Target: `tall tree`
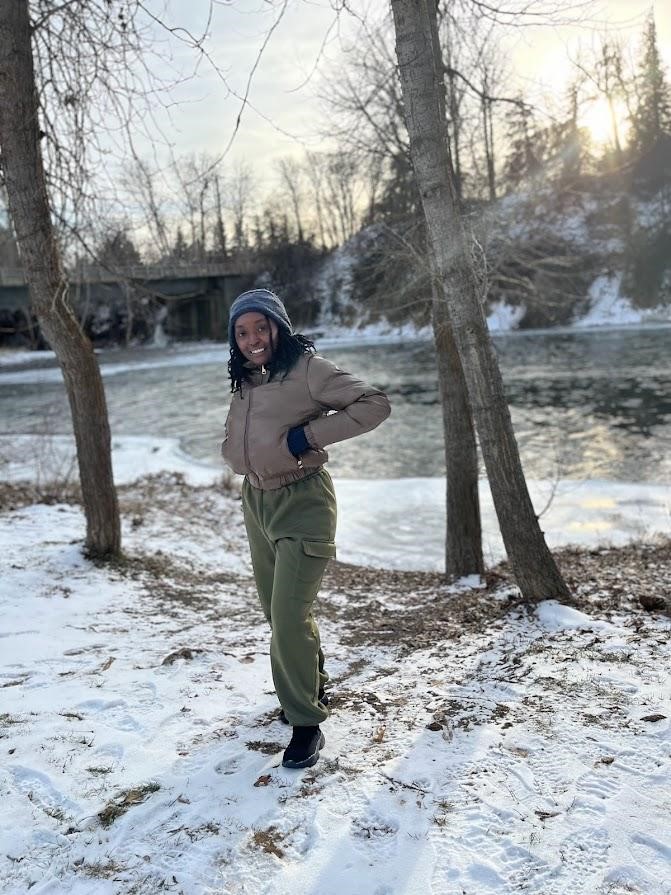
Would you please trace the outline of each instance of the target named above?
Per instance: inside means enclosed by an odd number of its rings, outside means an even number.
[[[527,490],[497,360],[484,315],[482,287],[474,266],[455,188],[445,126],[443,68],[438,36],[435,0],[391,0],[396,36],[396,44],[412,158],[420,192],[434,261],[446,302],[504,542],[520,590],[527,600],[568,596],[568,590],[545,542]]]
[[[304,242],[304,231],[302,219],[303,190],[302,186],[302,170],[296,159],[290,158],[279,159],[278,168],[283,190],[289,201],[293,211],[296,227],[297,238],[299,242]]]
[[[660,56],[654,15],[651,11],[645,28],[643,42],[643,55],[637,79],[637,99],[632,122],[633,139],[637,148],[642,151],[648,151],[658,143],[662,136],[671,134],[671,91]]]
[[[42,135],[38,112],[38,97],[31,45],[31,27],[27,0],[12,0],[0,4],[0,139],[2,171],[6,187],[10,215],[29,286],[32,305],[44,334],[57,355],[63,374],[72,414],[84,508],[87,522],[86,546],[90,554],[108,555],[119,553],[121,540],[118,504],[112,474],[110,431],[102,379],[90,341],[85,337],[68,303],[68,287],[53,227],[40,143]]]
[[[449,579],[483,572],[481,525],[478,495],[478,468],[476,440],[462,373],[444,303],[438,299],[432,277],[427,277],[428,263],[419,196],[412,172],[403,112],[403,100],[394,56],[391,21],[386,19],[378,28],[366,27],[349,55],[349,64],[341,77],[330,79],[327,99],[336,113],[335,125],[341,122],[337,135],[339,142],[358,156],[372,160],[375,165],[384,164],[386,173],[375,208],[375,217],[385,225],[381,241],[382,249],[369,274],[372,280],[383,283],[385,294],[400,292],[403,301],[406,280],[412,299],[420,282],[422,305],[428,288],[432,296],[430,304],[443,426],[446,473],[446,522],[445,569]],[[464,97],[463,84],[455,70],[446,66],[452,73],[449,114],[451,139],[456,147],[461,145],[461,104]],[[453,41],[451,61],[455,62],[461,36],[453,16],[446,14],[444,28]],[[401,257],[395,264],[400,248]]]
[[[517,102],[508,113],[508,142],[509,148],[505,162],[504,176],[510,186],[514,188],[519,186],[525,181],[531,179],[540,172],[543,152],[542,145],[542,134],[536,126],[534,120],[533,110],[519,97]]]

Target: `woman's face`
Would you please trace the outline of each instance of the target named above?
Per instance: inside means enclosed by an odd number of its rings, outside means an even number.
[[[270,363],[277,343],[278,328],[275,322],[261,313],[252,311],[244,314],[237,318],[234,328],[235,337],[238,348],[245,358],[258,366],[263,366]]]

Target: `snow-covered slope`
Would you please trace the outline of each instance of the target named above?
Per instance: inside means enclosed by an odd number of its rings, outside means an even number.
[[[525,326],[562,324],[586,327],[671,323],[671,251],[664,262],[664,240],[671,242],[671,200],[663,193],[644,199],[614,191],[595,194],[576,192],[561,198],[548,187],[541,187],[503,197],[494,205],[471,212],[469,223],[487,249],[490,285],[487,311],[489,329],[503,331]],[[372,328],[379,336],[409,325],[417,314],[416,301],[409,301],[406,322],[399,322],[399,307],[393,308],[393,325],[384,317],[385,295],[376,293],[373,302],[361,295],[361,285],[355,284],[357,267],[371,264],[371,253],[395,252],[395,245],[384,241],[386,231],[375,225],[364,230],[326,257],[313,284],[323,307],[318,327],[326,331],[359,328],[369,336]],[[537,277],[538,294],[525,299],[525,289]],[[412,256],[409,252],[407,263],[398,276],[411,275]],[[640,272],[646,265],[659,267],[654,277]],[[374,257],[372,264],[380,264],[380,257]],[[519,278],[520,287],[516,292],[515,279]]]

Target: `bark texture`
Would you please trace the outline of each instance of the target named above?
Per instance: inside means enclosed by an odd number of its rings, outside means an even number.
[[[31,32],[27,0],[4,0],[0,4],[0,162],[7,192],[10,215],[29,285],[32,305],[45,337],[57,355],[63,374],[71,410],[76,444],[83,501],[87,524],[86,547],[90,554],[102,556],[118,554],[120,548],[120,526],[118,504],[112,476],[110,431],[102,379],[91,343],[83,333],[67,301],[68,287],[52,225],[41,151],[37,95],[31,47]]]
[[[441,295],[441,284],[433,284],[432,321],[437,360],[440,400],[442,410],[446,468],[446,532],[445,557],[446,575],[451,580],[474,574],[484,575],[484,566],[478,486],[478,463],[475,433],[463,370],[452,332],[446,304]]]
[[[453,334],[465,377],[470,402],[504,543],[519,587],[526,599],[535,600],[551,597],[567,598],[569,591],[545,542],[527,490],[499,368],[483,310],[483,290],[478,281],[453,182],[448,147],[443,95],[443,76],[436,19],[436,0],[391,0],[395,26],[397,51],[411,154],[422,202],[437,271],[444,287]]]

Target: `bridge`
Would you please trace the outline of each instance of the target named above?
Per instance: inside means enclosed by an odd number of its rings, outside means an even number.
[[[209,338],[222,341],[227,338],[228,311],[235,296],[251,284],[253,271],[246,263],[226,263],[166,264],[114,268],[98,265],[81,265],[66,271],[70,287],[70,301],[81,318],[94,313],[96,308],[109,307],[124,309],[134,302],[155,303],[166,307],[164,330],[175,338]],[[30,299],[26,276],[22,269],[0,269],[0,329],[6,333],[31,326]],[[18,322],[15,328],[11,320]]]

